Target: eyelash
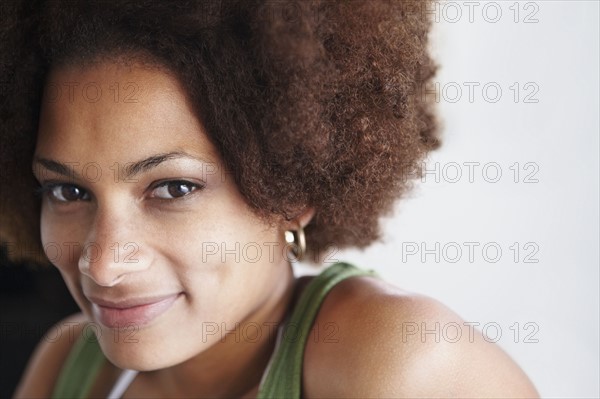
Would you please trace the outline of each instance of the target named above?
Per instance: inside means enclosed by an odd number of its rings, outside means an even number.
[[[205,185],[198,183],[196,183],[185,180],[166,180],[152,185],[151,191],[154,191],[159,188],[166,187],[173,184],[190,186],[191,188],[190,192],[179,197],[167,198],[151,197],[160,201],[171,201],[179,199],[183,199],[203,189]]]
[[[48,196],[53,200],[59,203],[67,203],[76,202],[80,200],[74,201],[65,201],[54,198],[52,191],[59,187],[71,187],[79,189],[85,196],[90,194],[84,189],[74,184],[66,183],[51,182],[49,183],[45,183],[41,185],[35,189],[35,194],[38,196]]]
[[[47,196],[54,201],[61,204],[67,204],[82,201],[87,201],[90,199],[64,200],[59,200],[54,195],[52,191],[59,187],[65,188],[66,187],[71,187],[79,189],[83,196],[89,196],[89,191],[74,184],[69,183],[49,182],[41,185],[35,189],[35,194],[38,196]],[[167,187],[170,185],[185,185],[191,187],[188,193],[178,197],[164,198],[153,196],[149,197],[161,201],[168,202],[180,199],[186,198],[198,191],[203,189],[205,185],[185,180],[166,180],[151,185],[151,193],[160,188]]]

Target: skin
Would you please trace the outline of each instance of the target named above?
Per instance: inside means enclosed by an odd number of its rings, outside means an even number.
[[[83,68],[74,66],[57,68],[50,74],[42,110],[34,164],[35,175],[42,185],[49,184],[42,201],[41,224],[42,242],[83,313],[70,320],[78,335],[90,321],[96,327],[101,347],[108,360],[93,388],[93,395],[105,396],[122,367],[141,370],[124,397],[253,397],[273,349],[275,334],[269,326],[282,321],[292,304],[294,289],[301,290],[309,279],[295,280],[285,248],[284,231],[297,223],[280,220],[268,225],[250,210],[188,102],[184,91],[176,79],[160,68],[106,62]],[[307,397],[351,397],[380,396],[537,397],[537,393],[523,372],[496,346],[485,342],[477,331],[474,341],[462,340],[457,344],[418,339],[401,339],[403,322],[462,322],[457,315],[433,299],[400,290],[380,280],[362,276],[342,282],[325,298],[314,326],[337,325],[336,344],[324,339],[308,340],[303,367],[303,394]],[[178,295],[168,310],[146,324],[125,330],[104,325],[91,298],[97,297],[112,301],[169,294]],[[18,389],[16,397],[48,397],[73,340],[63,333],[59,342],[41,342]],[[109,85],[136,82],[135,102],[116,101]],[[126,180],[127,165],[155,156],[153,165]],[[89,81],[101,86],[103,95],[94,103],[79,90]],[[63,92],[59,99],[50,87],[66,87],[63,82],[80,82],[72,97]],[[214,253],[213,242],[228,250],[252,245],[252,251]],[[259,340],[243,330],[250,322],[262,326]],[[306,226],[315,211],[309,209],[300,214],[296,222]],[[237,334],[207,333],[223,323],[230,332],[238,324]],[[56,163],[73,166],[73,173],[61,173]],[[51,250],[57,242],[64,248],[61,257]],[[67,253],[65,243],[73,243],[73,253]],[[178,154],[159,159],[156,154]],[[263,254],[256,261],[256,247]]]

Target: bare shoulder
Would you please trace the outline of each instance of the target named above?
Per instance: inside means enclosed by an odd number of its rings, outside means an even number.
[[[315,321],[314,330],[306,345],[303,369],[303,388],[307,397],[502,397],[540,397],[535,388],[519,366],[497,345],[486,341],[478,330],[463,324],[463,320],[454,312],[433,298],[404,291],[385,282],[371,277],[356,277],[345,280],[334,287],[324,301]],[[447,329],[444,338],[440,339],[443,327]],[[457,327],[462,330],[458,337]]]
[[[83,329],[87,323],[87,319],[83,314],[79,313],[64,319],[53,326],[39,343],[30,359],[26,369],[15,392],[15,398],[46,398],[50,396],[61,369],[77,337],[79,337]]]

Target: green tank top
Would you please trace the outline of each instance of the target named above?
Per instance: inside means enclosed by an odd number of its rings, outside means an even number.
[[[261,399],[272,398],[301,398],[303,356],[305,345],[314,321],[321,304],[330,290],[338,283],[347,278],[358,276],[367,276],[380,277],[375,271],[362,269],[347,263],[339,262],[325,269],[306,286],[287,321],[283,327],[283,336],[287,336],[286,331],[297,339],[282,339],[280,343],[272,357],[271,361],[261,383],[257,398]],[[82,335],[75,343],[61,371],[52,395],[53,398],[86,398],[93,384],[102,365],[106,360],[96,340]]]

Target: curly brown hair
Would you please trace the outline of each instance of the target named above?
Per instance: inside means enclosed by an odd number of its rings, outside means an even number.
[[[314,256],[329,245],[365,247],[380,237],[379,217],[391,211],[394,200],[406,193],[412,184],[406,171],[418,171],[426,154],[440,145],[431,104],[424,100],[423,91],[436,71],[426,48],[431,22],[425,12],[426,2],[400,1],[166,1],[81,1],[25,1],[4,4],[0,35],[1,118],[0,239],[22,245],[29,242],[30,251],[12,251],[12,258],[31,258],[39,248],[39,201],[34,195],[31,168],[44,81],[51,68],[62,65],[87,64],[124,55],[166,67],[180,80],[242,194],[261,217],[280,215],[289,219],[307,204],[318,211],[306,229],[308,249]]]

